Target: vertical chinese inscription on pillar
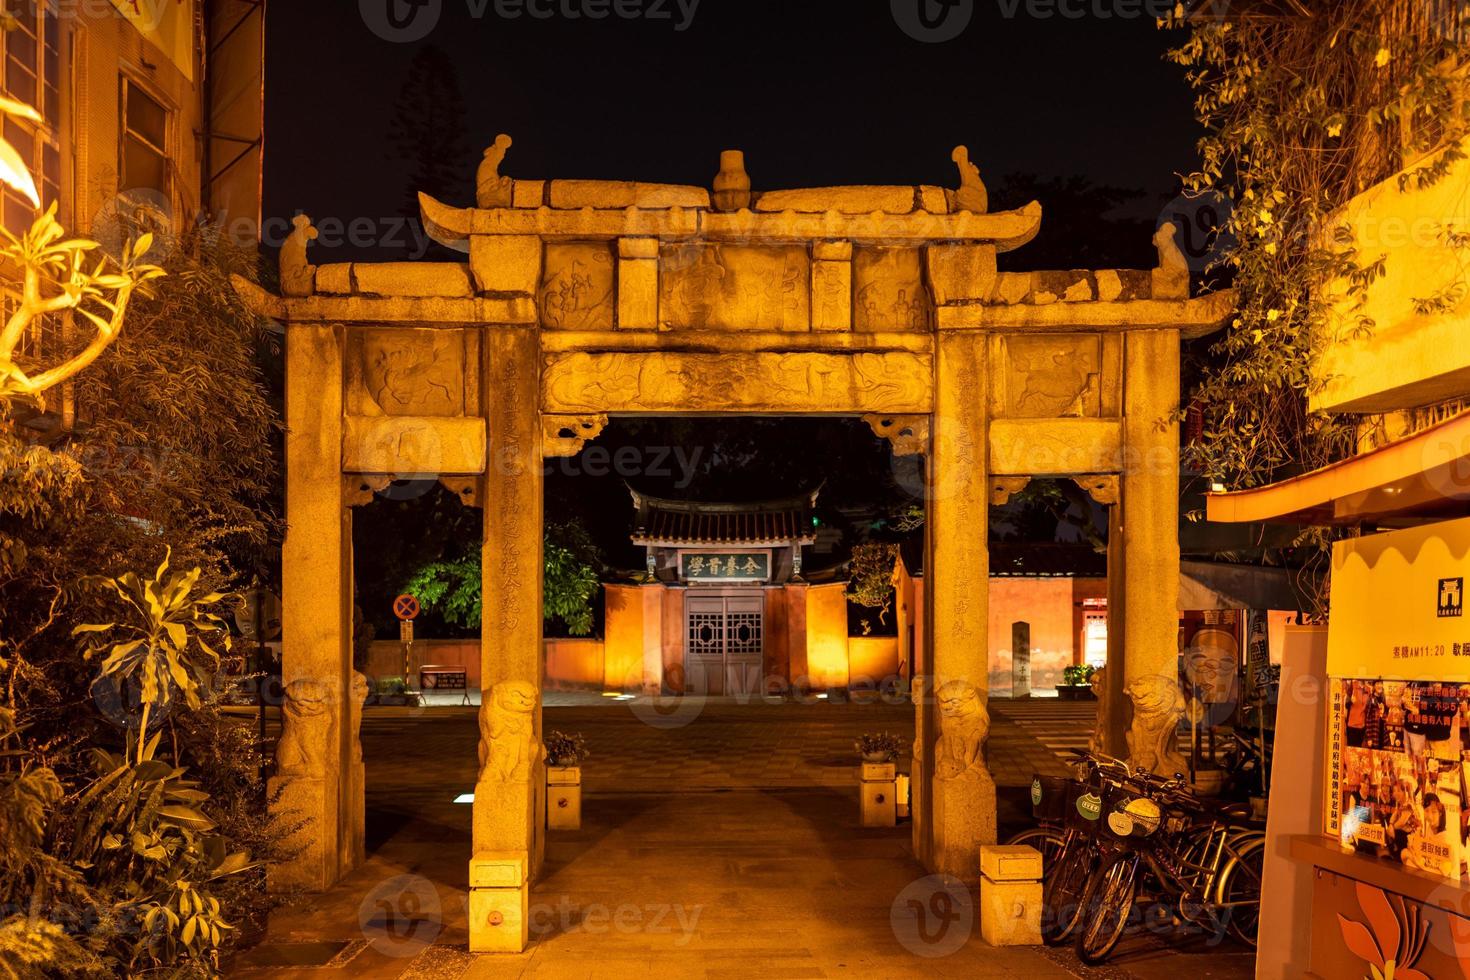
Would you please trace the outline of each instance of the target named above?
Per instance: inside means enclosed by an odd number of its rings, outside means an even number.
[[[535,398],[535,393],[522,390],[519,368],[511,352],[501,349],[497,371],[500,383],[497,409],[500,417],[492,426],[501,438],[492,464],[501,478],[494,483],[500,503],[499,510],[501,553],[498,558],[500,573],[498,604],[499,627],[508,634],[514,632],[520,624],[522,615],[519,574],[520,556],[516,547],[522,538],[525,507],[530,502],[524,501],[520,477],[526,465],[525,454],[528,448],[521,438],[521,428],[515,420],[525,398]]]

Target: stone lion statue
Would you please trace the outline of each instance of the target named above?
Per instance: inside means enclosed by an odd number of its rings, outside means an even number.
[[[325,748],[329,741],[328,735],[331,722],[329,711],[330,695],[325,685],[318,681],[302,678],[293,681],[286,687],[283,708],[283,730],[276,749],[277,770],[279,774],[322,776],[326,773]]]
[[[1089,740],[1089,752],[1102,753],[1106,750],[1106,735],[1110,721],[1109,703],[1107,695],[1107,666],[1096,668],[1090,679],[1090,685],[1094,695],[1097,699],[1097,711],[1094,730]]]
[[[524,681],[503,681],[493,687],[490,700],[480,711],[480,781],[487,781],[524,783],[529,781],[531,769],[541,756],[542,748],[536,739],[534,714],[538,701],[538,693],[534,685]]]
[[[1176,679],[1157,675],[1149,675],[1133,680],[1125,690],[1132,702],[1133,714],[1131,726],[1126,736],[1130,765],[1145,767],[1159,775],[1170,776],[1187,769],[1186,760],[1177,752],[1177,725],[1184,709],[1184,698]]]
[[[989,721],[987,709],[974,685],[962,680],[954,680],[946,683],[937,690],[936,695],[940,709],[939,736],[935,746],[935,777],[942,780],[959,778],[977,767],[984,768],[984,746],[988,737]]]

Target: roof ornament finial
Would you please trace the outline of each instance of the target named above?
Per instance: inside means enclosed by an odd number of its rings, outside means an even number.
[[[293,219],[293,229],[282,245],[278,256],[280,285],[283,296],[305,297],[314,294],[316,268],[308,262],[307,251],[309,244],[319,236],[308,215],[298,213]]]
[[[971,161],[967,147],[961,144],[952,151],[952,158],[959,172],[960,187],[952,193],[952,204],[954,209],[979,214],[988,213],[988,193],[977,168]]]
[[[746,171],[743,150],[723,150],[720,159],[720,170],[715,177],[713,183],[712,203],[717,211],[732,212],[750,207],[752,198],[750,177]]]
[[[499,169],[512,143],[511,137],[506,134],[499,134],[492,145],[484,151],[484,157],[477,171],[476,186],[477,206],[482,209],[508,207],[512,204],[513,179],[500,175]]]
[[[1152,299],[1188,299],[1190,290],[1190,271],[1187,258],[1180,248],[1177,240],[1178,228],[1174,222],[1165,222],[1158,227],[1152,240],[1157,249],[1159,265],[1151,274]]]

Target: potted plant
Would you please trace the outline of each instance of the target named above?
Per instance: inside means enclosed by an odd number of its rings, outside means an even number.
[[[902,739],[896,734],[885,732],[881,733],[870,733],[862,735],[854,745],[864,762],[871,763],[890,763],[897,759],[903,747]]]
[[[895,826],[897,813],[896,770],[895,762],[903,748],[903,740],[897,734],[883,732],[863,734],[854,745],[862,760],[860,768],[860,808],[861,824],[866,827]]]
[[[1091,700],[1094,696],[1090,682],[1096,670],[1092,665],[1081,664],[1066,667],[1063,672],[1063,683],[1057,685],[1058,697],[1063,700]]]
[[[400,706],[415,705],[419,703],[419,696],[415,693],[409,692],[407,683],[403,677],[392,676],[379,678],[376,684],[375,691],[370,697],[368,703],[384,706]]]
[[[581,810],[580,765],[591,755],[581,734],[552,731],[543,737],[547,766],[547,825],[549,829],[579,829],[581,825]]]

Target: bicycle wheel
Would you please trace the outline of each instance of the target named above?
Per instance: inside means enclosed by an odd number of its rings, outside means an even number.
[[[1140,858],[1136,853],[1129,852],[1117,855],[1102,864],[1089,880],[1080,909],[1078,926],[1075,930],[1074,948],[1079,959],[1087,965],[1097,965],[1105,961],[1116,946],[1128,926],[1137,893]]]
[[[1085,889],[1092,874],[1096,856],[1089,840],[1078,837],[1058,857],[1055,866],[1043,881],[1041,936],[1047,945],[1059,945],[1070,937],[1080,917]]]
[[[1049,875],[1064,845],[1065,833],[1061,829],[1043,826],[1025,830],[1010,837],[1003,843],[1014,846],[1030,846],[1036,849],[1042,856],[1043,875]]]
[[[1265,848],[1263,838],[1246,842],[1221,871],[1216,898],[1222,907],[1221,912],[1229,931],[1236,939],[1252,948],[1256,948],[1259,923],[1260,903]]]

